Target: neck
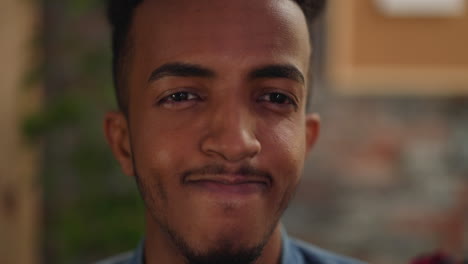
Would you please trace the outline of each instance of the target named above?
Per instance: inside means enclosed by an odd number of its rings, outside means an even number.
[[[187,264],[186,260],[172,240],[160,227],[158,223],[154,221],[152,217],[147,212],[146,217],[146,235],[144,247],[145,264]],[[281,253],[281,232],[280,224],[278,223],[268,240],[260,256],[255,262],[255,264],[263,264],[280,263]]]

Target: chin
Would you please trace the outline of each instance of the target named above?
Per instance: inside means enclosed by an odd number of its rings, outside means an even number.
[[[228,233],[220,233],[214,234],[214,236],[210,242],[204,241],[206,243],[192,244],[184,244],[179,242],[178,247],[183,252],[188,264],[217,264],[221,263],[226,264],[245,264],[254,263],[261,254],[264,247],[268,240],[264,238],[245,237],[241,237],[233,231]]]
[[[239,249],[243,248],[254,247],[261,243],[265,239],[263,234],[266,232],[259,233],[255,232],[243,226],[241,227],[226,226],[220,230],[216,233],[212,233],[212,236],[210,240],[211,247],[216,247],[220,245],[234,249]]]
[[[213,246],[223,245],[225,244],[234,249],[246,247],[253,247],[263,242],[271,233],[273,223],[266,223],[258,219],[246,217],[245,218],[239,217],[222,217],[215,220],[208,221],[194,230],[199,230],[196,236],[201,244],[206,243]]]
[[[245,264],[254,263],[256,259],[260,256],[263,249],[269,240],[276,225],[272,224],[262,223],[258,221],[253,222],[240,219],[228,221],[220,221],[225,219],[219,219],[218,217],[217,221],[211,221],[195,224],[187,234],[179,228],[180,233],[172,229],[167,230],[176,246],[186,259],[188,264],[212,264],[216,263],[231,264]]]

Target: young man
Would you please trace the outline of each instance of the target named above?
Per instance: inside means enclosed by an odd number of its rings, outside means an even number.
[[[312,16],[323,6],[323,1],[262,0],[111,0],[110,5],[111,21],[113,25],[114,67],[117,95],[120,111],[108,113],[104,125],[107,139],[125,174],[135,178],[146,206],[146,237],[134,253],[105,263],[190,264],[240,264],[305,263],[350,264],[355,262],[289,239],[281,228],[279,220],[295,190],[301,175],[306,155],[316,141],[319,130],[318,115],[306,113],[309,62],[312,52],[305,14]]]

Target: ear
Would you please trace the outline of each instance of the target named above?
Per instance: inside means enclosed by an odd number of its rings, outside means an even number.
[[[134,170],[133,166],[132,153],[130,141],[130,137],[127,119],[125,115],[121,112],[107,112],[104,119],[104,130],[106,139],[112,151],[114,156],[119,163],[124,173],[129,176],[134,176]]]
[[[309,153],[312,148],[315,144],[318,138],[320,129],[320,117],[318,114],[314,113],[312,114],[307,114],[306,119],[306,153]]]

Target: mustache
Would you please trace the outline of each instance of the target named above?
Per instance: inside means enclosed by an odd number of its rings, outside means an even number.
[[[259,169],[249,164],[243,164],[233,169],[230,169],[226,166],[222,164],[209,164],[202,167],[197,168],[188,170],[182,173],[181,176],[182,183],[185,183],[187,178],[196,175],[215,175],[232,174],[239,175],[247,177],[257,177],[264,178],[271,184],[273,180],[272,174],[265,170]]]

